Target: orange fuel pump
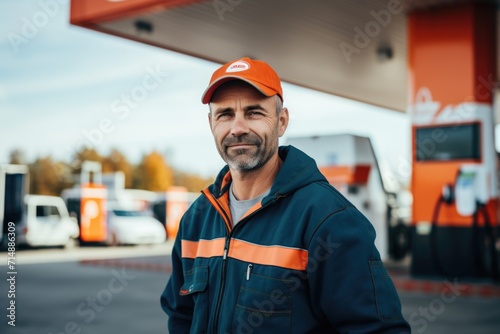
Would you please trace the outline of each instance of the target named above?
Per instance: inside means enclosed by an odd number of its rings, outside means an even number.
[[[181,218],[188,208],[189,204],[188,199],[189,195],[186,187],[174,186],[168,189],[166,193],[166,230],[168,238],[174,239],[177,234]]]
[[[61,196],[65,201],[69,212],[77,218],[80,229],[80,241],[83,243],[95,242],[99,243],[107,241],[107,216],[106,212],[107,206],[108,191],[102,181],[101,165],[99,162],[87,161],[82,162],[82,169],[80,175],[80,185],[71,189],[67,189],[62,192]]]
[[[495,246],[499,197],[497,185],[497,167],[491,106],[479,103],[466,103],[453,106],[445,106],[445,111],[438,112],[439,103],[433,101],[429,90],[423,87],[417,94],[416,103],[412,111],[413,123],[413,165],[412,188],[414,196],[413,215],[412,260],[412,273],[416,275],[433,275],[459,277],[491,277],[498,279],[498,258]]]

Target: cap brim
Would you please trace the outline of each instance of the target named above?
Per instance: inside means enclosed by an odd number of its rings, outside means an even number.
[[[267,96],[272,96],[278,94],[277,92],[259,83],[237,76],[228,75],[221,77],[210,84],[205,91],[202,96],[202,104],[206,104],[210,102],[215,91],[223,84],[229,81],[236,80],[243,81],[251,85],[264,95]]]

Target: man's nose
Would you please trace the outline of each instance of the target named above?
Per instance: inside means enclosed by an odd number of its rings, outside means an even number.
[[[233,121],[231,128],[231,135],[236,136],[240,136],[248,133],[249,131],[248,122],[245,118],[244,116],[239,113],[237,113],[234,118]]]

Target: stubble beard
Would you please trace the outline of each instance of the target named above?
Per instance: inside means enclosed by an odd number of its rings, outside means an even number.
[[[243,172],[250,172],[258,169],[267,163],[276,151],[276,148],[271,149],[267,153],[262,141],[257,137],[245,135],[240,137],[226,137],[222,143],[222,147],[219,151],[223,159],[231,169]],[[229,153],[230,147],[228,146],[237,143],[245,143],[253,145],[256,150],[253,154],[251,151],[253,148],[233,150],[232,154]]]

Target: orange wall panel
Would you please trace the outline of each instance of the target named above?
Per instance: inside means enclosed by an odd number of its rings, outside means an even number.
[[[481,89],[485,84],[485,79],[492,73],[496,74],[495,64],[496,60],[494,18],[496,12],[493,6],[487,4],[467,3],[433,10],[417,11],[410,14],[408,24],[409,54],[408,63],[410,75],[410,82],[409,103],[414,104],[416,91],[420,87],[425,86],[429,88],[433,95],[434,100],[440,101],[444,105],[461,103],[466,101],[487,102],[492,102],[492,95],[486,96]]]

